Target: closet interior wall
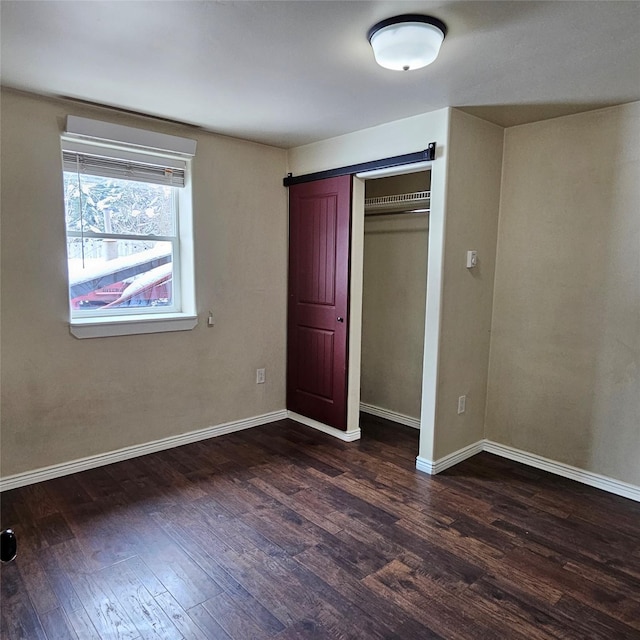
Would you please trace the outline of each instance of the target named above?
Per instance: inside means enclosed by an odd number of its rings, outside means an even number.
[[[384,215],[378,210],[365,208],[361,398],[362,404],[382,410],[393,419],[394,413],[400,422],[418,424],[420,415],[426,288],[429,215],[424,213],[401,213],[406,210],[429,207],[427,202],[400,206]],[[430,171],[423,172],[367,180],[365,184],[365,199],[430,190]]]

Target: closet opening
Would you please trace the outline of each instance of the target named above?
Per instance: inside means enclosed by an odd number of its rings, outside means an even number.
[[[431,175],[431,169],[370,179],[364,175],[364,229],[360,393],[361,427],[363,432],[369,429],[388,429],[390,444],[395,436],[415,438],[417,451],[419,431],[412,433],[406,428],[393,429],[398,425],[420,429],[421,406],[423,387],[423,356],[424,352]]]

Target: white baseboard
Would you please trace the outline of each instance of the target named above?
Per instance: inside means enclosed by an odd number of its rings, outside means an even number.
[[[407,426],[418,429],[420,429],[420,418],[415,418],[366,403],[360,403],[360,409],[362,412],[386,419]]]
[[[465,447],[434,461],[418,456],[416,460],[416,469],[429,474],[434,475],[474,455],[483,451],[496,455],[576,481],[632,500],[640,502],[640,487],[599,474],[556,461],[525,451],[484,439]]]
[[[345,432],[290,411],[282,410],[246,419],[231,422],[105,453],[5,477],[0,479],[0,492],[106,465],[202,440],[289,418],[347,442],[358,440],[361,436],[360,429]],[[483,451],[553,473],[614,494],[640,502],[640,487],[505,445],[487,440],[481,440],[434,461],[418,456],[416,460],[416,469],[434,475]]]
[[[599,474],[579,468],[505,445],[491,441],[485,439],[483,450],[490,453],[573,480],[614,494],[640,502],[640,487]]]
[[[432,475],[438,474],[446,469],[459,463],[483,451],[483,441],[478,441],[443,457],[435,461],[430,460],[418,456],[416,459],[416,469]]]
[[[0,492],[71,474],[164,450],[202,440],[261,425],[287,418],[287,410],[281,410],[254,417],[222,424],[142,444],[123,448],[118,450],[79,459],[5,477],[0,479]]]
[[[360,439],[361,435],[361,431],[360,428],[348,431],[343,431],[291,411],[287,411],[287,417],[293,420],[310,427],[337,438],[343,441],[350,442]]]

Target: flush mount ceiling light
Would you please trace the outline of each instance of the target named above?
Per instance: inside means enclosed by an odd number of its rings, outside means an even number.
[[[441,21],[433,17],[415,14],[407,14],[386,19],[374,25],[368,32],[368,38],[373,50],[376,61],[382,67],[394,70],[402,70],[406,71],[422,68],[432,63],[436,58],[447,31],[446,25]]]

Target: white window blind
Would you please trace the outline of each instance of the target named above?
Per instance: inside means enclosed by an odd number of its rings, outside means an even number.
[[[181,187],[185,187],[185,168],[176,166],[180,161],[173,160],[169,163],[155,164],[145,163],[124,159],[94,155],[75,151],[63,150],[63,165],[65,171],[76,172],[84,174],[165,185]]]

